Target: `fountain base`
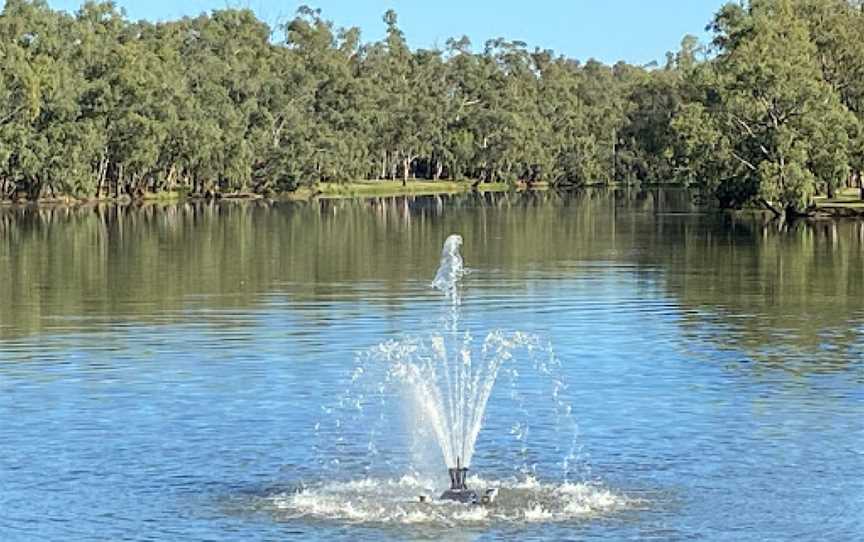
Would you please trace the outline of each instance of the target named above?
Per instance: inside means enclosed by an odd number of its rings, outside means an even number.
[[[458,502],[458,503],[475,505],[479,504],[488,505],[492,503],[497,495],[498,489],[490,489],[486,491],[482,497],[475,491],[468,488],[466,483],[468,468],[461,465],[461,459],[457,458],[457,467],[448,469],[450,480],[450,488],[441,495],[439,500]]]
[[[468,489],[460,490],[455,490],[451,489],[446,491],[440,496],[439,500],[444,500],[457,502],[463,504],[470,504],[475,505],[480,503],[480,497],[476,491]]]

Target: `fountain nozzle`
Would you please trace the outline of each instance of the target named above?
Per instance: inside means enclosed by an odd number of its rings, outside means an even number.
[[[448,469],[450,480],[450,488],[442,494],[441,499],[453,501],[466,504],[478,504],[480,501],[480,496],[474,491],[467,488],[467,478],[468,468],[462,466],[460,457],[457,457],[457,467]]]
[[[467,467],[462,467],[461,462],[461,458],[457,458],[457,467],[448,469],[451,484],[450,485],[450,490],[457,491],[463,491],[468,489],[466,484],[468,469]]]

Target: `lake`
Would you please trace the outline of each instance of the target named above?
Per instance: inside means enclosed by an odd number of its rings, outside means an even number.
[[[0,540],[357,540],[448,539],[861,540],[864,531],[864,222],[823,221],[781,227],[761,217],[705,213],[684,191],[623,190],[570,193],[522,193],[279,203],[196,203],[69,209],[0,209]],[[459,324],[475,345],[496,329],[535,336],[552,368],[532,366],[518,350],[492,392],[471,468],[474,484],[502,486],[499,510],[414,503],[417,492],[447,487],[446,468],[437,448],[417,449],[397,394],[357,392],[358,366],[371,374],[382,367],[368,353],[377,345],[436,332],[448,305],[431,286],[445,237],[461,233],[467,275],[463,280]]]

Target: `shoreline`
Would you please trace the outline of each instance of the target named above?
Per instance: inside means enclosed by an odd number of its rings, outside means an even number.
[[[829,199],[825,197],[817,197],[812,218],[816,219],[825,218],[829,219],[836,218],[845,218],[864,219],[864,200],[860,199],[862,192],[860,188],[850,188],[846,187],[839,190],[833,199]]]
[[[523,183],[512,185],[505,183],[482,183],[475,186],[474,181],[441,181],[411,180],[405,185],[400,181],[382,180],[384,181],[367,180],[342,183],[319,183],[310,187],[301,187],[294,191],[266,195],[253,192],[239,192],[212,194],[203,194],[180,191],[170,191],[155,193],[146,193],[137,199],[127,195],[103,197],[79,198],[68,196],[23,200],[0,199],[0,206],[10,207],[19,206],[73,207],[104,204],[113,205],[126,205],[140,203],[170,203],[190,201],[306,201],[314,199],[335,199],[381,197],[442,195],[475,192],[542,191],[550,188],[548,183],[536,183],[530,187]]]
[[[467,180],[453,181],[410,180],[403,186],[402,180],[361,180],[342,183],[331,182],[301,187],[294,191],[266,195],[253,192],[236,192],[220,194],[203,194],[180,191],[168,191],[156,193],[146,193],[137,199],[129,196],[94,198],[76,198],[69,196],[23,200],[0,199],[0,208],[44,207],[49,208],[72,208],[103,205],[116,206],[168,203],[197,202],[306,202],[316,200],[355,199],[466,194],[473,192],[481,193],[520,192],[542,192],[555,189],[544,181],[530,186],[525,183],[483,183],[475,185],[476,181]],[[804,220],[864,219],[864,201],[852,196],[853,188],[841,191],[838,198],[830,200],[824,197],[817,198],[811,213],[800,218]],[[563,187],[564,191],[601,188],[608,189],[632,188],[639,185],[624,185],[616,183],[609,185],[590,184],[577,187]],[[683,187],[671,184],[641,184],[642,189],[654,189],[658,188],[679,189]],[[733,213],[763,212],[755,209],[744,209]],[[856,197],[859,190],[853,189]]]

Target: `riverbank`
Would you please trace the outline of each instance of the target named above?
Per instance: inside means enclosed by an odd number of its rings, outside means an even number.
[[[512,185],[505,183],[483,183],[477,184],[471,180],[448,181],[410,180],[406,182],[389,180],[362,180],[345,183],[319,183],[313,187],[299,190],[287,195],[292,198],[317,197],[331,198],[356,197],[384,197],[410,195],[422,196],[427,195],[462,193],[471,191],[488,192],[499,192],[511,190],[548,189],[546,182],[529,187],[523,184]]]
[[[859,218],[864,219],[864,200],[861,199],[861,190],[857,188],[846,188],[837,192],[834,198],[820,197],[816,197],[814,217],[819,218]]]
[[[88,198],[59,197],[17,201],[0,200],[0,207],[28,206],[32,205],[50,207],[74,207],[99,204],[172,203],[187,201],[306,201],[322,199],[382,198],[404,196],[423,196],[467,193],[471,192],[544,191],[553,188],[547,183],[535,183],[530,186],[525,183],[480,183],[470,180],[451,181],[409,180],[403,185],[402,180],[357,180],[348,182],[317,183],[311,186],[303,186],[294,191],[267,195],[252,192],[210,193],[205,194],[176,190],[142,194],[139,198],[133,199],[127,195],[116,197]],[[814,206],[805,219],[841,219],[846,218],[864,220],[864,201],[860,197],[860,189],[848,188],[839,191],[831,200],[823,195],[815,198]],[[578,189],[620,189],[626,186],[616,185],[587,185]],[[642,184],[641,189],[651,189],[655,186]]]
[[[344,183],[320,183],[310,186],[303,186],[294,191],[265,196],[254,192],[216,193],[201,194],[184,191],[168,191],[153,193],[145,193],[139,198],[133,199],[127,195],[116,197],[88,198],[76,198],[69,196],[14,201],[10,200],[0,200],[0,205],[25,205],[29,204],[71,206],[95,203],[129,203],[134,201],[153,202],[172,202],[188,200],[259,200],[263,199],[297,201],[304,201],[316,198],[356,198],[369,197],[420,196],[442,194],[456,194],[474,191],[481,192],[500,192],[512,190],[545,190],[549,188],[548,183],[536,183],[531,186],[521,183],[513,185],[505,183],[479,183],[470,180],[448,181],[411,180],[406,182],[389,180],[358,180]]]

